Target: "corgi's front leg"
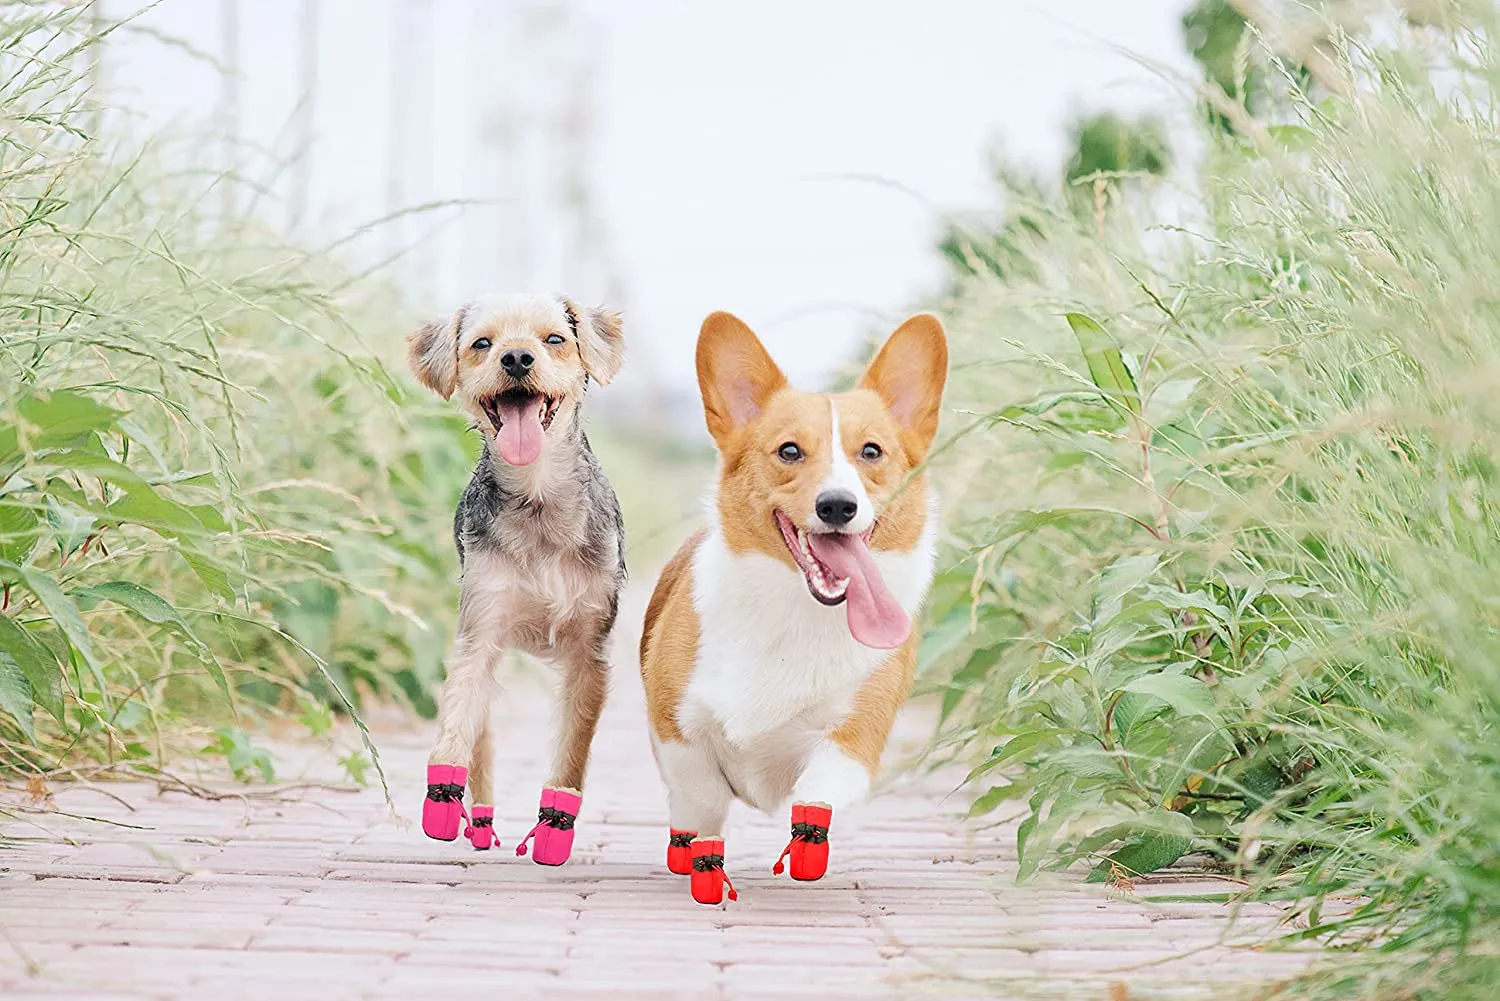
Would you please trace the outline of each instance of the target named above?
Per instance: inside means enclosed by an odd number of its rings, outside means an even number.
[[[834,733],[814,746],[793,789],[794,801],[791,810],[791,839],[773,867],[773,873],[780,874],[789,856],[789,871],[793,879],[807,881],[820,879],[826,872],[829,854],[828,841],[833,812],[858,802],[868,794],[871,778],[870,771]]]
[[[720,904],[727,887],[730,899],[738,897],[724,871],[725,849],[723,833],[734,794],[716,758],[707,747],[686,741],[654,740],[654,750],[659,768],[668,792],[670,825],[667,858],[668,870],[676,874],[691,876],[691,894],[696,901],[706,904]]]

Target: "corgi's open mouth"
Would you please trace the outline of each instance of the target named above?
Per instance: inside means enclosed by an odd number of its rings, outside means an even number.
[[[805,577],[810,592],[817,600],[826,605],[838,605],[846,600],[850,578],[840,575],[817,555],[810,540],[810,534],[795,524],[779,510],[774,513],[786,546]],[[866,546],[873,526],[859,537]]]
[[[480,406],[494,429],[496,442],[502,458],[511,465],[524,466],[534,462],[540,455],[544,433],[550,427],[562,399],[518,389],[511,389],[480,401]]]
[[[870,549],[870,540],[874,526],[862,533],[807,532],[777,509],[775,517],[784,542],[806,580],[810,593],[822,604],[831,606],[847,603],[847,622],[853,638],[867,647],[893,649],[902,645],[910,634],[910,615],[888,587]]]

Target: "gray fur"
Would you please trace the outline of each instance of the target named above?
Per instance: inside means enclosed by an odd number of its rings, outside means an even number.
[[[575,419],[565,440],[553,444],[563,458],[558,492],[533,498],[516,483],[514,470],[484,447],[474,473],[459,501],[454,520],[454,540],[462,567],[471,553],[486,552],[516,564],[536,562],[540,549],[567,550],[576,558],[613,578],[613,593],[607,614],[598,631],[601,641],[609,635],[617,615],[619,594],[627,579],[623,520],[619,502],[588,442],[580,422]]]

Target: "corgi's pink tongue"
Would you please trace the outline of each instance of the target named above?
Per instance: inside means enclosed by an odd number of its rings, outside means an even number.
[[[542,425],[542,401],[532,396],[523,402],[502,401],[497,408],[502,421],[502,426],[497,433],[497,442],[502,458],[508,463],[515,466],[526,466],[536,461],[541,451],[544,431]]]
[[[905,642],[910,630],[909,617],[886,585],[863,538],[857,535],[813,533],[808,536],[809,545],[816,557],[839,577],[848,579],[846,595],[847,619],[851,634],[860,643],[873,648],[893,649]]]

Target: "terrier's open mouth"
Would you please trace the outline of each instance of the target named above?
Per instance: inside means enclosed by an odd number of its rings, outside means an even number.
[[[480,405],[494,429],[494,445],[501,458],[512,466],[528,466],[541,456],[545,441],[545,433],[552,423],[561,399],[544,395],[519,388],[513,388],[481,401]]]
[[[497,435],[501,433],[507,421],[526,420],[534,417],[539,419],[542,430],[548,430],[560,403],[560,398],[533,393],[523,389],[510,389],[480,401],[480,406],[491,423]]]
[[[807,531],[798,526],[778,509],[775,516],[785,544],[804,576],[811,595],[824,605],[835,606],[845,601],[850,581],[847,576],[842,576],[818,555]],[[867,546],[874,525],[857,537]]]

